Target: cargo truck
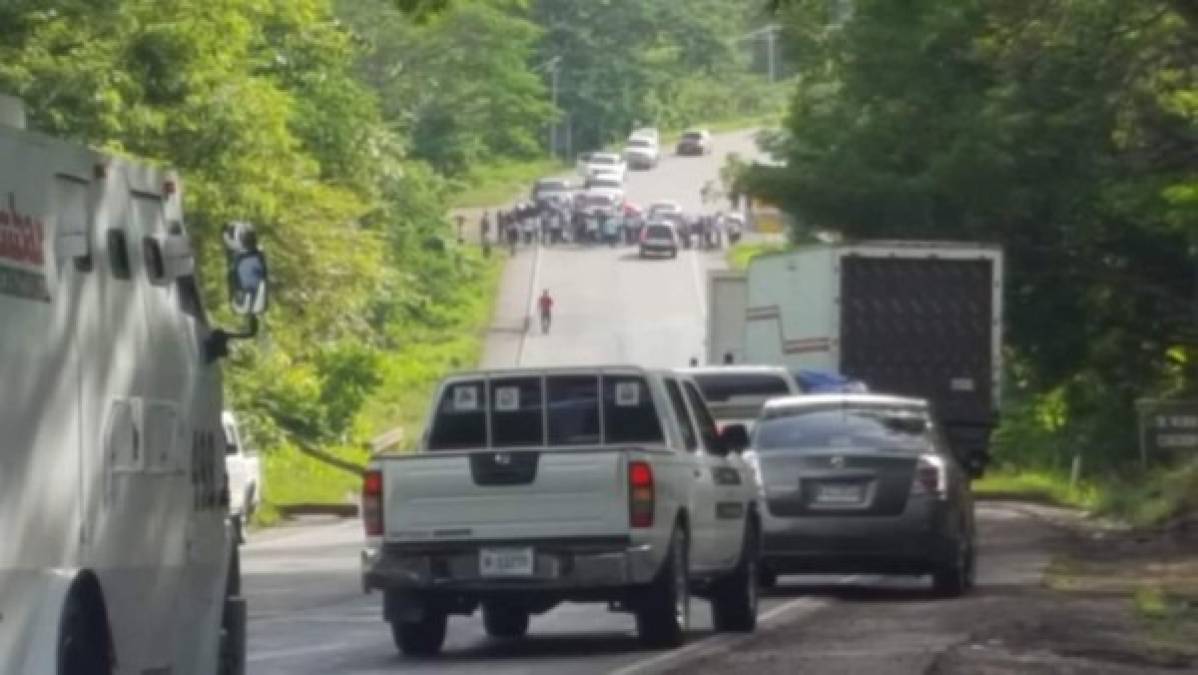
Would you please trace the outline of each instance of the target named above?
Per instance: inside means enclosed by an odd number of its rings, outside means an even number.
[[[920,242],[872,242],[844,245],[824,245],[757,257],[748,268],[743,362],[837,372],[863,381],[874,391],[929,399],[943,422],[948,440],[961,462],[975,475],[980,475],[987,461],[989,436],[998,419],[1002,362],[1003,254],[997,246],[966,243]]]
[[[235,311],[250,316],[247,330],[231,334],[209,325],[196,280],[195,250],[183,224],[181,183],[172,172],[24,130],[24,109],[16,100],[0,96],[0,534],[0,673],[7,675],[111,675],[119,673],[190,675],[236,675],[245,668],[245,601],[240,597],[238,555],[229,519],[219,357],[227,353],[231,338],[252,336],[266,301],[266,266],[250,228],[240,225],[226,230]]]

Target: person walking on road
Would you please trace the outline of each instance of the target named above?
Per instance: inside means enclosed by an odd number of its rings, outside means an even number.
[[[542,334],[548,334],[552,320],[552,312],[554,301],[549,293],[548,289],[544,289],[538,301],[538,305]]]

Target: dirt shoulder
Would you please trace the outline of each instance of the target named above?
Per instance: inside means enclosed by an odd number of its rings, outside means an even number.
[[[781,593],[796,596],[822,596],[832,600],[826,608],[797,620],[773,626],[712,657],[676,667],[677,673],[862,673],[964,675],[990,675],[1086,673],[1109,674],[1198,672],[1198,618],[1194,595],[1198,555],[1193,537],[1174,533],[1134,533],[1093,523],[1068,510],[990,503],[979,506],[980,536],[979,587],[966,598],[945,601],[932,598],[922,583],[886,578],[862,578],[852,584],[827,586],[788,584]]]

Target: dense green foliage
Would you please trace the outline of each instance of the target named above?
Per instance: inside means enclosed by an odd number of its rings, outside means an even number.
[[[396,390],[423,391],[443,370],[473,364],[427,358],[415,372],[407,366],[425,344],[444,344],[462,332],[463,293],[481,293],[488,269],[477,254],[455,246],[444,221],[448,191],[444,180],[423,163],[405,157],[406,136],[386,123],[377,93],[357,77],[363,52],[353,36],[336,22],[326,0],[122,0],[5,3],[0,11],[0,89],[23,97],[29,106],[32,125],[42,131],[176,166],[183,172],[188,225],[201,250],[206,297],[218,323],[233,324],[223,307],[223,258],[217,230],[231,218],[256,222],[272,261],[276,303],[262,340],[238,346],[227,372],[232,405],[249,420],[253,437],[270,454],[286,454],[302,447],[339,452],[410,416],[406,410],[379,401],[397,402]]]
[[[364,443],[379,431],[404,424],[413,440],[430,386],[447,370],[474,365],[498,267],[457,242],[445,216],[452,197],[498,165],[537,166],[546,159],[550,125],[568,115],[579,131],[578,143],[603,143],[625,134],[635,119],[668,124],[762,108],[735,41],[748,20],[735,0],[705,0],[688,12],[662,0],[640,3],[492,0],[473,2],[352,0],[9,0],[0,3],[0,90],[25,99],[33,127],[44,132],[177,167],[183,174],[187,223],[200,249],[205,295],[216,324],[235,324],[223,305],[223,259],[217,232],[234,218],[257,224],[271,259],[275,306],[261,340],[237,346],[227,373],[230,404],[241,413],[272,468],[296,478],[294,489],[277,484],[283,499],[337,498],[343,484],[319,478],[326,472],[296,451],[321,452],[360,462]],[[553,103],[546,59],[561,55],[559,107]]]
[[[792,0],[778,3],[802,77],[784,132],[772,144],[785,168],[758,168],[748,175],[752,189],[787,207],[803,226],[833,227],[854,238],[919,238],[994,241],[1007,250],[1008,404],[1005,424],[996,439],[1000,459],[1053,467],[1082,450],[1090,467],[1136,458],[1134,398],[1194,393],[1198,299],[1198,30],[1191,1],[1051,0],[1035,3],[986,0],[856,0],[851,14],[836,16],[827,0]]]

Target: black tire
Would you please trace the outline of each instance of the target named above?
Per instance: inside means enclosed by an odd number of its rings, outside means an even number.
[[[512,639],[524,637],[527,633],[530,621],[530,614],[523,609],[488,603],[483,606],[483,618],[486,631],[491,637],[505,639]]]
[[[646,590],[640,605],[636,612],[636,620],[639,639],[646,646],[653,648],[674,648],[683,644],[690,621],[689,598],[688,538],[684,529],[676,528],[671,538],[670,552],[657,577]]]
[[[417,621],[391,621],[391,627],[394,643],[401,653],[407,656],[427,657],[439,654],[443,645],[447,630],[448,617],[446,613],[426,610],[421,620]]]
[[[728,576],[718,582],[711,598],[715,630],[721,632],[753,632],[757,626],[758,595],[758,586],[760,574],[759,541],[756,525],[750,521],[746,527],[740,558],[736,567]]]
[[[234,546],[231,552],[226,581],[226,594],[223,605],[218,661],[219,675],[245,675],[247,667],[247,634],[248,612],[246,601],[241,595],[240,556],[238,547]]]
[[[759,566],[758,577],[759,587],[763,589],[772,589],[777,586],[778,578],[777,572],[763,563]]]
[[[966,538],[955,541],[953,547],[956,553],[951,560],[945,563],[933,572],[933,589],[936,595],[943,598],[957,598],[965,594],[973,586],[973,562],[972,543]]]
[[[112,661],[108,643],[108,633],[102,610],[91,595],[81,589],[75,589],[68,598],[59,629],[58,652],[58,675],[112,675]]]

